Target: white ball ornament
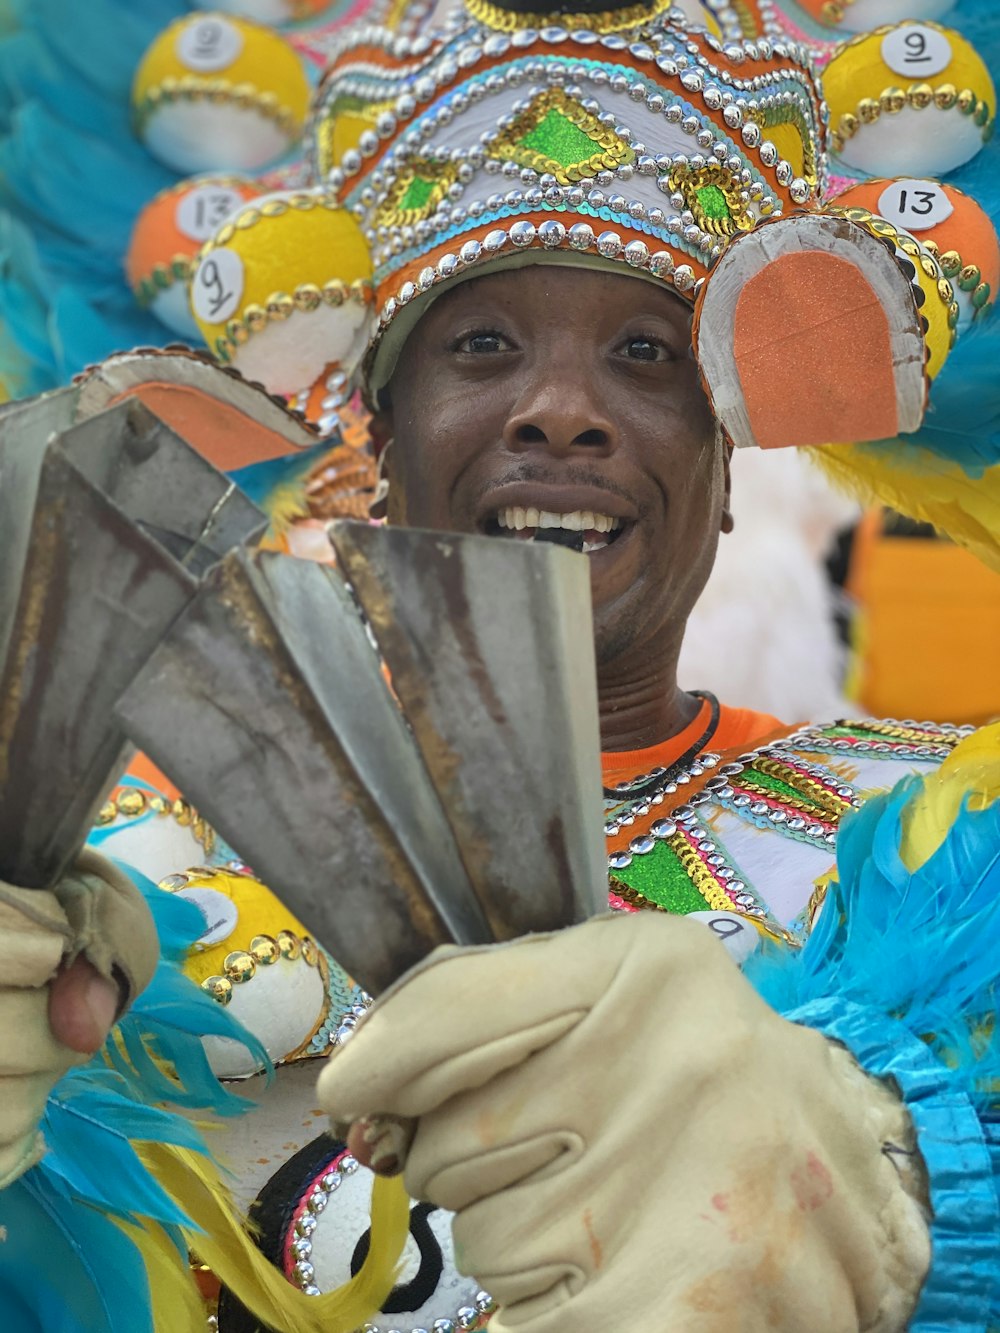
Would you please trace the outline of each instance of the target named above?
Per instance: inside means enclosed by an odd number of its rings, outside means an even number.
[[[942,20],[955,6],[956,0],[851,0],[836,6],[843,12],[837,26],[842,33],[865,33],[879,26],[895,24],[904,20]]]
[[[304,65],[292,46],[272,28],[216,13],[185,16],[168,27],[147,50],[134,79],[132,97],[137,133],[153,156],[179,172],[256,170],[282,156],[300,137],[308,111],[310,88]]]

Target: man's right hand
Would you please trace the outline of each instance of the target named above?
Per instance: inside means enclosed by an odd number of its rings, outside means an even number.
[[[145,900],[123,873],[98,854],[85,850],[74,868],[53,891],[27,890],[0,882],[0,1188],[10,1183],[37,1161],[45,1149],[38,1126],[51,1088],[70,1067],[83,1062],[101,1047],[116,1018],[151,978],[158,954],[155,928]]]

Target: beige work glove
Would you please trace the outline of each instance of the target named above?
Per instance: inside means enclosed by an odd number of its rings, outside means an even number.
[[[57,1041],[50,1024],[50,981],[82,954],[119,991],[118,1015],[148,983],[156,966],[158,947],[155,927],[146,902],[128,878],[107,859],[88,849],[82,852],[74,868],[53,891],[26,890],[0,882],[0,1188],[5,1187],[36,1162],[45,1149],[38,1127],[48,1094],[64,1072],[90,1058]]]
[[[842,1048],[777,1016],[755,993],[718,942],[699,924],[653,912],[600,918],[564,932],[482,949],[440,949],[387,992],[319,1076],[320,1103],[340,1125],[373,1116],[419,1117],[408,1155],[381,1119],[365,1135],[382,1152],[406,1156],[405,1183],[412,1196],[454,1211],[455,1251],[461,1271],[475,1276],[501,1305],[490,1333],[621,1333],[634,1326],[670,1333],[847,1333],[905,1329],[930,1262],[929,1236],[920,1205],[893,1165],[901,1150],[919,1163],[908,1115],[893,1091],[865,1075]]]

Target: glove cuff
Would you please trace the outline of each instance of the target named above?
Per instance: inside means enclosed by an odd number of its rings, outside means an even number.
[[[956,1083],[953,1073],[903,1024],[871,1009],[839,999],[816,1000],[784,1014],[789,1021],[805,1025],[844,1045],[869,1075],[895,1081],[913,1123],[930,1186],[932,1262],[909,1327],[910,1333],[935,1333],[944,1326],[958,1333],[979,1333],[990,1324],[995,1295],[1000,1288],[1000,1201],[997,1190],[1000,1148],[985,1132],[972,1101]]]

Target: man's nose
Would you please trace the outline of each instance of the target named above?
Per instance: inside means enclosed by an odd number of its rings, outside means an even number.
[[[605,454],[613,451],[617,442],[617,431],[582,366],[556,368],[550,364],[538,367],[523,389],[506,423],[504,441],[509,451],[517,453],[539,448],[555,455],[566,455],[576,449]]]

